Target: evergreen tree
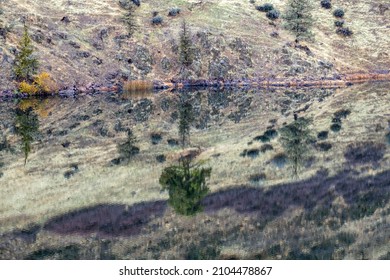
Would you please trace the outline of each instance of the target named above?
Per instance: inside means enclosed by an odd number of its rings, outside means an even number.
[[[34,140],[39,130],[39,120],[37,114],[34,112],[32,107],[28,107],[28,108],[24,110],[17,108],[16,111],[16,122],[15,120],[16,133],[21,136],[22,142],[22,150],[24,153],[25,158],[24,159],[24,163],[26,166],[28,156],[31,150],[31,144]]]
[[[293,123],[289,124],[285,126],[280,129],[280,140],[286,154],[291,164],[292,164],[293,174],[294,177],[298,177],[299,170],[303,165],[309,154],[310,145],[313,139],[314,139],[308,127],[311,123],[311,119],[299,118],[296,117]]]
[[[185,102],[181,102],[179,110],[179,136],[181,140],[182,147],[183,147],[187,144],[188,144],[190,136],[190,130],[191,122],[192,124],[194,118],[193,114],[193,110],[192,105],[187,101],[183,101]]]
[[[296,37],[297,41],[305,39],[310,39],[312,36],[311,29],[313,22],[312,14],[311,13],[313,8],[311,0],[288,0],[287,9],[283,17],[285,21],[284,26],[287,30],[291,31]]]
[[[178,165],[171,166],[164,169],[160,177],[159,182],[162,186],[162,190],[168,190],[169,194],[169,198],[168,202],[174,209],[178,213],[184,215],[193,215],[201,211],[202,211],[201,200],[205,197],[209,190],[206,181],[211,176],[211,168],[203,168],[199,166],[191,166],[191,159],[182,159]]]
[[[135,9],[136,9],[134,5],[129,3],[129,5],[125,14],[122,18],[123,22],[127,25],[128,31],[128,35],[131,36],[135,33],[134,32],[138,29],[138,26],[135,19]]]
[[[18,80],[32,80],[33,75],[37,72],[38,64],[37,59],[33,55],[33,48],[30,37],[28,33],[28,29],[26,25],[24,25],[24,32],[21,40],[19,43],[19,53],[16,55],[14,71],[15,75]]]
[[[181,29],[180,40],[180,61],[183,65],[188,67],[189,66],[193,63],[194,58],[194,54],[193,45],[190,32],[187,25],[186,21],[183,21]]]

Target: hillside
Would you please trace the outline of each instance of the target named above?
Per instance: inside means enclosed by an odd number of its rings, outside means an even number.
[[[49,72],[61,86],[86,86],[93,83],[97,84],[112,85],[128,80],[139,79],[168,81],[172,79],[254,79],[258,78],[303,79],[339,78],[343,74],[364,72],[369,73],[386,72],[390,67],[390,5],[387,0],[363,1],[334,0],[332,9],[322,9],[319,0],[313,0],[313,40],[294,43],[295,36],[283,28],[281,18],[271,21],[261,12],[255,9],[256,4],[272,3],[283,16],[287,1],[278,0],[260,1],[218,0],[191,1],[173,0],[162,1],[142,0],[140,7],[134,6],[134,19],[137,27],[131,37],[123,17],[127,14],[128,0],[95,1],[49,0],[45,1],[31,0],[2,0],[0,4],[0,89],[13,89],[12,68],[18,43],[22,35],[24,21],[28,27],[34,46],[35,53],[40,63],[40,71]],[[179,59],[179,39],[183,19],[188,24],[194,49],[195,60],[190,67],[183,67]],[[345,11],[345,26],[353,30],[353,36],[346,37],[337,35],[332,12],[338,6]],[[155,25],[151,23],[154,12],[163,18],[162,24]],[[179,7],[181,12],[175,16],[168,16],[169,9]]]

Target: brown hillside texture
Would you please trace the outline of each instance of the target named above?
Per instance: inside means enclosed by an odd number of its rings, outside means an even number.
[[[362,73],[372,73],[387,74],[380,71],[390,69],[390,11],[388,0],[364,1],[340,0],[333,4],[334,8],[339,7],[345,10],[345,25],[355,33],[347,39],[336,34],[332,12],[320,7],[319,1],[313,1],[313,16],[315,20],[313,31],[315,36],[312,42],[294,43],[294,36],[282,28],[282,20],[270,21],[248,1],[226,0],[185,1],[179,0],[158,1],[154,0],[143,0],[140,7],[135,9],[135,21],[138,27],[131,39],[127,35],[127,27],[122,19],[126,12],[116,1],[93,0],[89,1],[47,0],[9,0],[0,2],[1,16],[1,27],[8,27],[5,37],[0,37],[0,86],[2,90],[16,88],[11,79],[15,50],[23,30],[23,20],[29,27],[36,54],[40,62],[40,71],[49,72],[61,86],[97,84],[111,85],[128,80],[146,79],[168,81],[172,79],[254,79],[258,78],[288,80],[319,80],[323,78],[331,80],[341,74]],[[187,69],[182,68],[179,61],[178,50],[180,27],[184,19],[189,25],[195,49],[195,62]],[[283,14],[287,1],[271,0],[267,1],[256,1],[256,5],[270,2]],[[151,20],[154,10],[163,17],[162,25],[152,26]],[[178,7],[182,10],[177,17],[167,17],[168,12],[171,7]]]

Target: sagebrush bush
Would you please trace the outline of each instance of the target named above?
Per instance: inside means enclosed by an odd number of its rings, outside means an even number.
[[[349,36],[353,35],[353,31],[351,30],[347,27],[341,27],[337,29],[336,32],[337,34],[345,37],[349,37]]]
[[[131,81],[126,81],[123,85],[123,91],[125,92],[129,92],[144,91],[149,90],[153,88],[153,82],[144,80],[133,80]]]
[[[263,12],[268,12],[274,9],[273,5],[268,3],[265,3],[267,4],[256,6],[256,8],[257,10]]]
[[[330,0],[323,0],[319,3],[321,3],[321,7],[325,8],[326,9],[330,9],[332,7],[331,2]]]
[[[333,15],[336,17],[341,18],[343,17],[345,13],[343,9],[339,8],[338,8],[334,10]]]
[[[275,20],[279,18],[280,14],[279,11],[278,11],[274,9],[269,11],[266,14],[267,18],[272,19],[270,20]]]
[[[342,27],[344,25],[345,21],[343,20],[336,20],[334,23],[336,27]]]
[[[160,16],[156,16],[152,18],[151,23],[154,25],[161,25],[163,21],[163,18]]]
[[[179,8],[171,8],[168,13],[168,16],[175,16],[179,14],[180,14],[181,9]]]
[[[25,81],[22,81],[19,85],[19,90],[22,94],[23,93],[31,95],[37,94],[39,90],[37,86],[35,84],[31,84]]]
[[[34,80],[35,85],[38,87],[40,92],[43,93],[54,93],[58,91],[58,87],[56,83],[49,73],[46,72],[42,72],[35,77]]]

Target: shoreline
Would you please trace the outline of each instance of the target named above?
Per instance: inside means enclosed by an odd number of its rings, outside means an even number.
[[[224,88],[235,87],[239,88],[243,87],[256,88],[340,88],[368,82],[374,82],[379,81],[383,82],[390,81],[390,70],[386,70],[385,73],[367,73],[349,74],[341,75],[336,78],[329,79],[325,78],[314,80],[292,80],[270,79],[263,78],[243,80],[208,80],[204,79],[192,80],[182,80],[166,82],[167,81],[153,81],[153,87],[143,90],[166,90],[200,88]],[[61,89],[57,93],[41,95],[43,94],[31,95],[20,93],[16,94],[11,90],[0,91],[0,98],[22,99],[34,96],[35,97],[57,96],[64,97],[74,97],[80,95],[91,95],[99,93],[103,93],[122,92],[122,84],[110,86],[92,84],[88,86],[74,86]]]

